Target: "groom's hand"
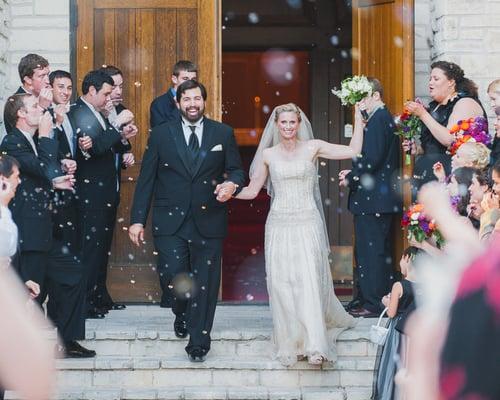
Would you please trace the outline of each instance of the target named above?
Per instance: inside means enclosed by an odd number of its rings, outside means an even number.
[[[143,225],[139,223],[135,223],[130,226],[128,230],[130,239],[135,245],[139,247],[142,241],[143,242],[144,240],[144,229]]]
[[[230,181],[226,181],[221,184],[218,184],[214,192],[217,196],[216,199],[220,202],[222,203],[228,201],[236,191],[237,185]]]
[[[347,187],[349,183],[347,178],[345,177],[352,171],[350,170],[343,170],[339,172],[339,186],[343,187]]]

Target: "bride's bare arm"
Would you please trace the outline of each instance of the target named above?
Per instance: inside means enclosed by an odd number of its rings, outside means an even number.
[[[268,176],[268,167],[264,156],[262,160],[257,167],[255,172],[251,178],[249,185],[243,188],[236,197],[237,199],[248,200],[252,200],[256,198],[266,181]]]
[[[363,120],[357,104],[355,107],[355,120],[353,136],[348,146],[344,145],[334,144],[321,140],[313,140],[316,147],[316,156],[317,157],[335,160],[354,158],[361,153],[363,141],[363,131],[366,123]]]

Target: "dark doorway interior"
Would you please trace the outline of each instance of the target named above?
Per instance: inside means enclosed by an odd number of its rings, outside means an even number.
[[[343,77],[351,73],[351,9],[346,0],[251,0],[223,0],[223,28],[222,87],[223,121],[234,127],[242,158],[247,172],[262,131],[273,108],[277,105],[290,102],[298,104],[310,118],[316,137],[336,143],[345,143],[350,140],[344,137],[344,125],[350,123],[351,116],[331,93],[331,89],[338,86]],[[264,190],[254,202],[232,201],[230,205],[230,228],[224,251],[222,282],[222,300],[241,302],[267,302],[264,263],[264,225],[269,205],[269,199]],[[346,195],[339,189],[335,178],[340,170],[349,167],[350,162],[327,162],[320,165],[320,179],[331,243],[336,254],[333,271],[337,294],[350,296],[352,275],[352,220],[346,209]]]

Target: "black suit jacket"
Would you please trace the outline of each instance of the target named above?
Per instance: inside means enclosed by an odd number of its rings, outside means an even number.
[[[74,133],[78,136],[87,135],[92,138],[93,146],[89,149],[90,159],[84,156],[79,148],[76,153],[77,167],[76,177],[77,203],[79,208],[99,210],[117,206],[119,199],[119,193],[117,189],[118,173],[116,166],[116,154],[125,152],[130,150],[130,143],[124,145],[121,141],[122,137],[118,131],[103,117],[106,123],[106,129],[103,128],[90,108],[79,98],[68,114]]]
[[[191,215],[198,229],[203,236],[213,238],[223,238],[227,232],[227,205],[217,201],[214,191],[216,185],[226,180],[231,181],[242,187],[245,179],[238,150],[232,128],[224,124],[205,118],[203,125],[203,133],[199,156],[195,167],[191,170],[186,141],[182,130],[181,119],[157,126],[151,133],[143,159],[140,175],[137,182],[131,214],[131,223],[141,223],[145,226],[150,205],[153,199],[152,231],[155,236],[175,234],[184,221],[187,215]]]
[[[15,197],[10,205],[12,212],[13,218],[17,225],[19,230],[20,247],[21,251],[48,251],[52,243],[52,178],[62,175],[58,159],[58,144],[56,140],[43,137],[38,139],[34,138],[37,147],[38,157],[34,152],[28,140],[18,129],[14,128],[3,140],[0,147],[1,151],[16,158],[20,165],[20,174],[21,182],[17,189]]]
[[[393,118],[387,108],[383,107],[377,110],[370,118],[365,128],[361,157],[354,161],[351,173],[347,175],[350,190],[349,199],[349,210],[355,215],[383,213],[396,213],[400,211],[402,203],[400,193],[400,144],[399,139],[395,133],[395,127]]]
[[[177,107],[177,103],[173,96],[171,89],[169,89],[166,93],[154,99],[150,107],[150,125],[151,129],[163,123],[173,121],[177,121],[180,117],[180,113]]]

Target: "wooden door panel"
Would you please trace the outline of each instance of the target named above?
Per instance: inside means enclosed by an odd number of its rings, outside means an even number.
[[[78,19],[76,31],[76,85],[79,91],[86,72],[104,65],[115,65],[122,70],[124,79],[123,104],[134,113],[139,133],[131,142],[137,165],[122,172],[121,199],[111,252],[108,284],[116,300],[127,301],[148,301],[156,299],[158,294],[158,281],[154,272],[156,261],[149,221],[146,231],[146,245],[138,249],[133,247],[128,238],[129,213],[137,178],[140,170],[141,159],[147,144],[149,125],[149,108],[154,98],[164,93],[170,85],[171,68],[179,59],[188,59],[197,63],[199,68],[199,79],[207,86],[209,97],[207,112],[213,118],[219,119],[221,114],[219,73],[220,67],[220,0],[76,0]],[[204,46],[198,46],[199,41]]]

